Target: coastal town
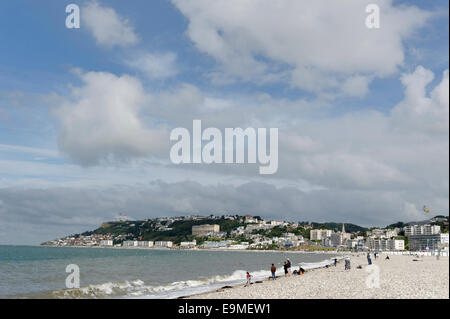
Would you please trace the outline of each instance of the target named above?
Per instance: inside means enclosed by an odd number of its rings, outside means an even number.
[[[449,249],[448,216],[439,216],[419,222],[401,223],[390,225],[384,228],[364,228],[352,224],[293,222],[274,220],[265,220],[258,216],[245,215],[199,216],[185,216],[181,217],[145,219],[140,221],[130,220],[125,216],[121,216],[117,220],[105,223],[97,230],[69,236],[40,244],[48,246],[68,247],[72,246],[81,247],[149,248],[174,249],[215,249],[238,250],[291,250],[352,251],[356,252],[367,251],[381,251],[404,252],[408,251],[434,253],[438,252],[444,256],[448,256]]]

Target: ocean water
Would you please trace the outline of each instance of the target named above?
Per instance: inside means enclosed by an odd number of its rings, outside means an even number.
[[[265,279],[270,276],[270,267],[273,262],[277,266],[279,275],[283,274],[282,262],[289,257],[295,270],[301,264],[305,269],[323,266],[329,263],[334,256],[329,254],[239,251],[167,250],[55,247],[25,246],[0,246],[0,298],[173,298],[213,290],[224,286],[245,283],[246,271],[250,272],[255,280]],[[67,289],[65,284],[68,274],[65,267],[70,264],[78,265],[80,272],[80,289]]]

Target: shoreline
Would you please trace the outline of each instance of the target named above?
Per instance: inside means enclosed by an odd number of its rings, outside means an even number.
[[[245,283],[240,283],[242,284],[238,284],[231,286],[225,286],[205,292],[198,293],[190,295],[181,296],[174,299],[198,299],[203,296],[206,297],[216,293],[220,293],[226,290],[230,290],[249,286]],[[335,267],[330,265],[329,267],[323,266],[318,267],[306,270],[302,276],[304,276],[308,273],[311,273],[315,271],[320,271],[321,269],[325,269],[331,267]],[[265,279],[253,281],[250,286],[272,281],[271,277]],[[276,280],[279,280],[283,278],[289,278],[298,276],[300,275],[295,275],[291,274],[290,277],[280,276],[276,276]],[[337,264],[339,265],[345,257],[338,258]],[[292,268],[297,268],[296,266]]]
[[[207,292],[179,297],[178,299],[407,299],[411,298],[418,299],[449,299],[449,257],[441,257],[439,261],[434,257],[425,256],[419,257],[404,255],[390,255],[390,260],[385,260],[386,254],[380,254],[380,257],[373,261],[373,266],[368,267],[366,257],[362,254],[349,254],[351,261],[351,270],[344,270],[342,259],[338,262],[337,267],[332,266],[316,268],[306,271],[302,276],[279,277],[274,281],[268,279],[256,281],[250,285],[240,284],[232,286],[226,286]],[[378,278],[378,287],[373,279]],[[372,288],[370,282],[375,283]]]

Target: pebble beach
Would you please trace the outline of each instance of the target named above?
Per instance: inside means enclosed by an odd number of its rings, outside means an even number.
[[[302,276],[278,277],[275,281],[269,280],[259,281],[247,286],[243,285],[232,287],[225,287],[212,292],[190,296],[187,298],[196,299],[449,299],[449,257],[441,257],[439,261],[434,257],[418,257],[403,255],[391,255],[389,260],[385,259],[386,255],[382,254],[375,261],[372,257],[374,267],[368,268],[366,255],[350,255],[352,268],[345,271],[343,259],[338,263],[336,267],[332,266],[307,271]]]

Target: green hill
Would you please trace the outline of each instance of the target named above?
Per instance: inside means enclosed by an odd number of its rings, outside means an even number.
[[[192,231],[192,226],[206,224],[218,224],[221,231],[229,233],[234,229],[244,224],[238,221],[221,218],[222,219],[213,219],[191,220],[176,221],[167,226],[172,230],[164,230],[166,231],[157,230],[155,221],[121,221],[107,222],[103,224],[97,229],[90,232],[86,232],[80,235],[103,234],[111,234],[114,236],[122,235],[128,240],[139,238],[142,240],[161,241],[172,241],[176,243],[192,240],[195,238],[191,235]]]
[[[318,223],[312,222],[311,225],[312,225],[314,229],[319,228],[328,229],[332,230],[336,232],[342,230],[342,223],[329,222],[323,223]],[[362,227],[354,224],[348,223],[344,223],[345,227],[345,231],[349,233],[353,233],[364,232],[368,230],[368,228]]]

